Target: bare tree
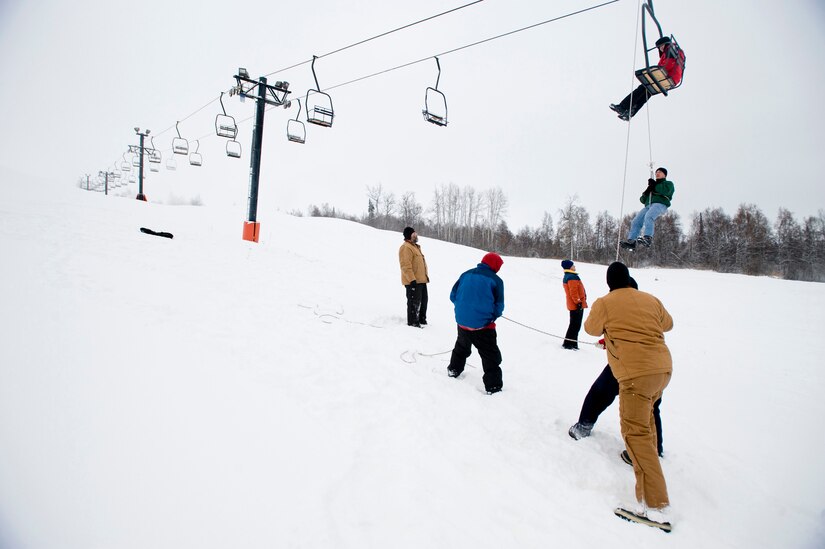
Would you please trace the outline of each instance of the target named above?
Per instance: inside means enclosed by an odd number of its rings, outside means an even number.
[[[403,225],[408,226],[416,227],[421,224],[423,211],[423,206],[416,201],[414,192],[408,191],[402,195],[399,205],[399,213]]]
[[[483,219],[484,237],[485,245],[490,248],[494,247],[495,243],[496,232],[507,211],[508,204],[508,200],[501,187],[496,187],[487,190],[484,195],[484,201],[485,215]]]

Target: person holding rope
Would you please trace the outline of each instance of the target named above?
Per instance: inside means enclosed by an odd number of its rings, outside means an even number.
[[[653,406],[670,382],[672,371],[672,359],[663,334],[673,328],[673,319],[659,299],[650,294],[631,288],[628,268],[622,262],[614,262],[607,268],[606,280],[611,292],[596,300],[584,325],[586,332],[592,336],[604,336],[609,365],[619,384],[620,414],[621,430],[628,454],[632,460],[636,481],[636,499],[643,507],[639,510],[616,508],[614,513],[623,518],[668,530],[671,524],[663,520],[669,503],[668,493],[657,450],[653,411]]]
[[[648,185],[640,197],[639,201],[645,205],[632,220],[627,240],[620,242],[622,248],[634,251],[638,243],[646,247],[651,246],[655,228],[655,222],[657,218],[665,214],[670,206],[675,190],[674,183],[666,179],[668,172],[666,168],[660,166],[655,173],[656,179],[648,178]]]
[[[563,285],[566,297],[566,303],[570,318],[567,332],[562,347],[568,350],[578,350],[578,335],[582,324],[584,308],[587,308],[586,294],[584,286],[575,268],[574,261],[567,259],[561,262],[561,266],[564,272]]]
[[[476,347],[481,358],[483,370],[483,382],[488,395],[501,391],[503,386],[501,364],[502,356],[497,344],[496,321],[504,312],[504,285],[502,280],[497,274],[503,264],[503,260],[498,254],[490,252],[485,255],[476,267],[463,273],[451,289],[450,299],[454,304],[457,327],[457,338],[447,370],[450,377],[457,378],[464,370],[467,358],[471,355],[472,346]]]
[[[575,441],[589,436],[600,414],[608,408],[619,394],[619,384],[608,363],[601,373],[593,383],[583,401],[578,421],[569,429],[568,433]],[[653,414],[655,426],[657,443],[657,452],[659,457],[663,457],[662,428],[660,413],[661,397],[653,403]],[[632,460],[625,449],[621,454],[625,461],[632,465]],[[638,286],[634,278],[629,277],[629,287],[638,290]],[[601,339],[598,344],[605,350],[605,339]]]
[[[665,36],[658,39],[655,44],[661,54],[658,64],[670,78],[676,87],[681,82],[685,57],[684,52],[679,48],[673,45],[670,37]],[[652,94],[641,84],[619,103],[610,105],[610,109],[617,113],[620,119],[627,121],[635,115],[641,107],[645,105]]]

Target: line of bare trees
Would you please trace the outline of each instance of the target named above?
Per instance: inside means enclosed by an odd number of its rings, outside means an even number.
[[[515,256],[550,258],[569,258],[578,261],[607,264],[617,259],[618,240],[626,235],[634,212],[619,220],[604,210],[593,219],[574,194],[553,214],[545,212],[539,227],[526,226],[513,234],[506,222],[508,199],[499,187],[480,191],[468,186],[461,188],[454,184],[443,184],[435,188],[429,207],[425,208],[410,191],[398,198],[379,185],[367,188],[368,209],[362,217],[345,215],[327,205],[310,207],[310,215],[347,218],[381,229],[399,230],[412,225],[420,235]],[[657,220],[654,241],[650,249],[623,255],[621,259],[631,264],[715,270],[721,272],[776,276],[788,279],[825,282],[825,210],[798,222],[788,209],[781,208],[773,225],[757,206],[743,203],[732,217],[719,208],[710,208],[692,214],[685,234],[681,217],[673,208]]]

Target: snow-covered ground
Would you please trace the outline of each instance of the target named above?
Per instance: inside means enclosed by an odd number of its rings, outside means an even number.
[[[633,499],[634,473],[621,461],[617,403],[606,411],[590,438],[574,442],[567,434],[589,386],[606,363],[604,352],[586,344],[577,354],[561,350],[560,340],[505,320],[499,322],[505,389],[494,397],[483,394],[477,354],[459,381],[444,373],[456,332],[448,292],[460,273],[476,265],[484,251],[421,238],[431,275],[429,327],[408,329],[397,259],[401,231],[381,231],[342,220],[293,217],[261,209],[262,235],[258,245],[241,240],[244,207],[160,205],[72,189],[49,191],[5,178],[0,184],[0,546],[4,549],[313,548],[545,548],[549,547],[810,548],[825,546],[825,368],[825,285],[686,270],[633,269],[641,288],[658,296],[674,317],[675,327],[666,337],[674,358],[674,376],[663,398],[665,472],[672,502],[673,534],[618,520],[611,509]],[[506,317],[551,334],[563,334],[567,323],[559,261],[505,257]],[[604,265],[577,264],[592,301],[607,291]],[[141,226],[175,233],[173,241],[140,233]]]

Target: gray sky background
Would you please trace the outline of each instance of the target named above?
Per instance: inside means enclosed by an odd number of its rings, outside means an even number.
[[[825,141],[825,3],[817,0],[766,1],[655,0],[654,7],[666,34],[673,33],[688,54],[684,85],[667,97],[654,97],[630,126],[626,188],[622,200],[628,127],[606,107],[626,95],[634,83],[631,70],[642,65],[641,47],[637,42],[638,0],[624,0],[598,9],[440,57],[442,72],[439,88],[447,97],[450,125],[442,129],[422,120],[425,87],[434,85],[437,73],[434,59],[331,90],[336,116],[332,129],[307,125],[307,144],[288,143],[284,129],[298,108],[267,111],[258,219],[263,223],[268,212],[328,203],[354,215],[366,211],[366,187],[380,184],[398,196],[411,190],[426,207],[437,185],[448,183],[484,189],[500,185],[510,200],[507,220],[512,230],[539,225],[544,210],[554,214],[575,194],[592,215],[635,211],[648,174],[651,145],[654,164],[666,166],[677,189],[673,206],[687,227],[692,212],[719,206],[732,215],[741,203],[757,204],[772,221],[779,207],[789,208],[799,220],[825,208],[823,145]],[[388,2],[381,0],[294,2],[247,1],[241,3],[145,0],[139,3],[116,0],[40,1],[0,0],[0,102],[4,107],[0,137],[0,165],[3,175],[43,186],[74,185],[79,176],[115,166],[128,145],[137,143],[132,127],[150,128],[166,162],[177,119],[183,136],[199,143],[205,164],[197,169],[178,156],[178,171],[149,174],[145,187],[151,201],[198,195],[207,203],[246,204],[254,102],[225,97],[226,108],[239,122],[243,159],[225,157],[225,140],[213,135],[219,93],[230,88],[239,65],[260,76],[469,2],[463,1]],[[318,60],[315,68],[322,89],[600,3],[580,1],[488,0],[435,20]],[[303,97],[314,84],[309,64],[268,77],[291,82],[292,97]]]

